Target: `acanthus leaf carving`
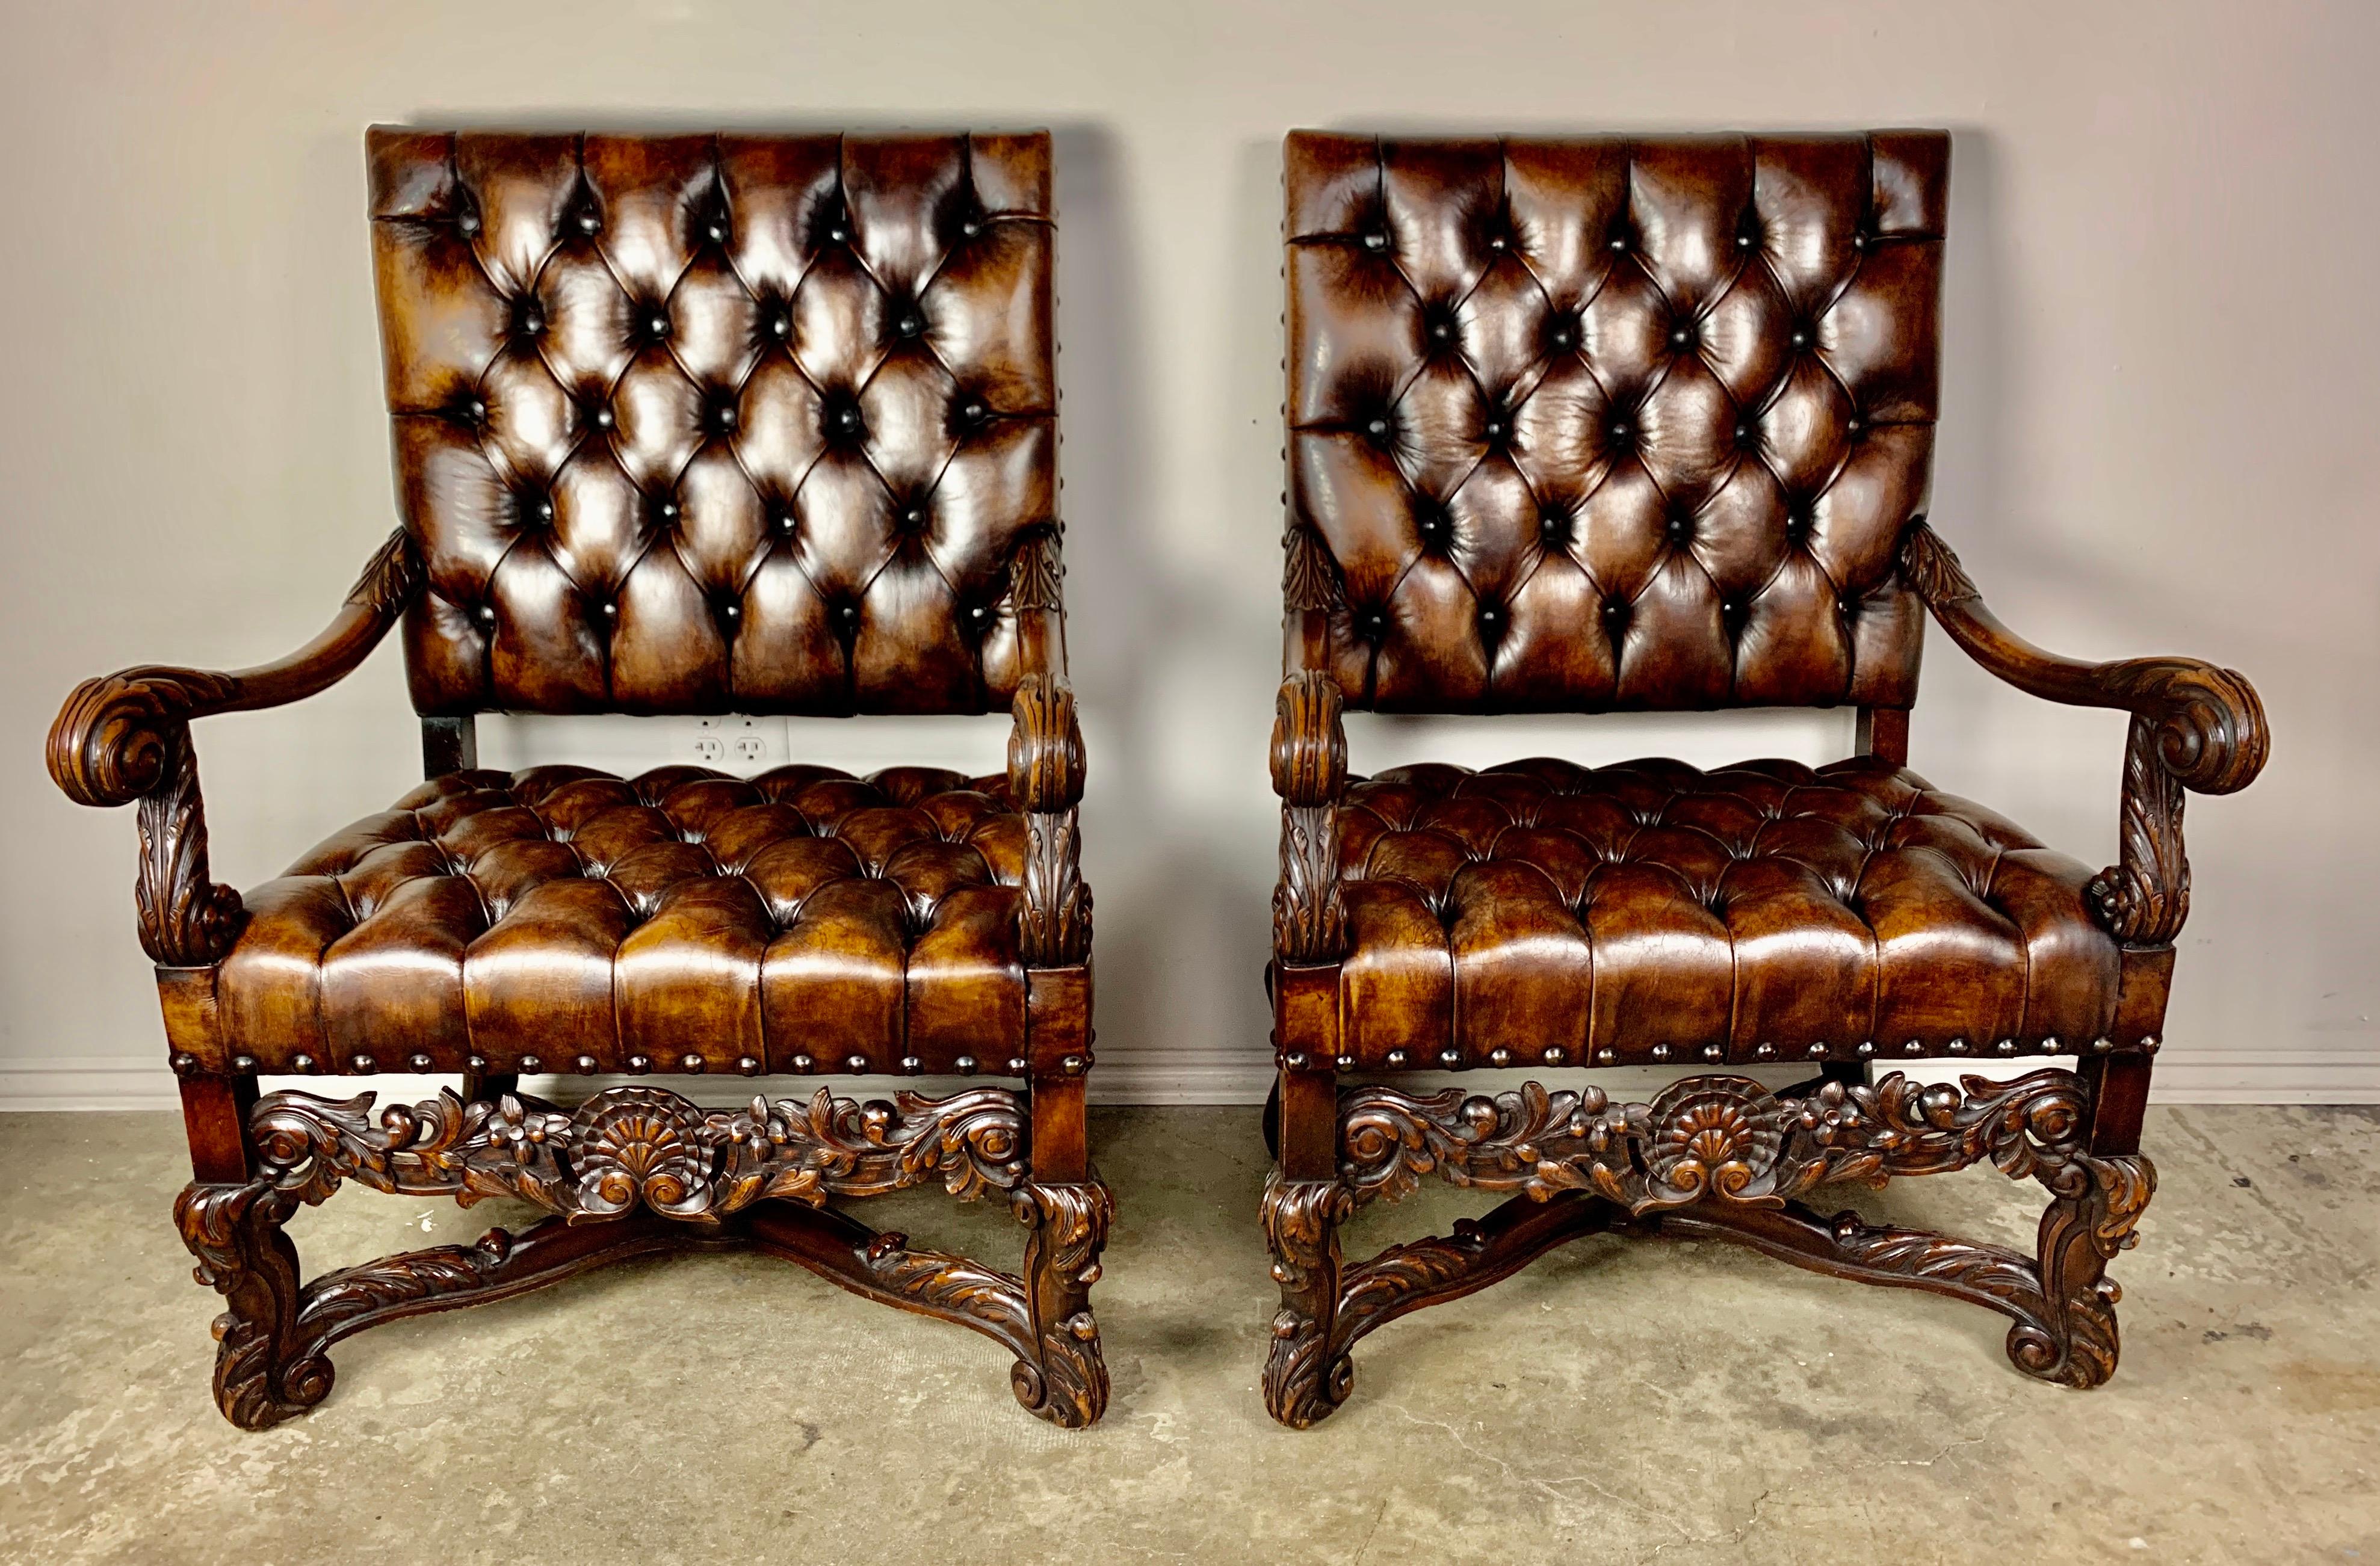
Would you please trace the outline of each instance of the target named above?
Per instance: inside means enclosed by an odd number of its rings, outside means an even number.
[[[363,608],[384,619],[393,618],[404,610],[426,580],[425,569],[405,527],[395,528],[368,563],[344,601]]]
[[[164,783],[140,797],[137,818],[139,850],[135,892],[139,937],[145,953],[161,966],[207,966],[227,954],[246,923],[246,908],[237,890],[211,880],[206,826],[194,752],[186,730],[176,730],[169,740],[170,758]]]
[[[1063,569],[1061,530],[1055,526],[1029,530],[1023,538],[1011,559],[1010,593],[1012,605],[1020,612],[1057,612],[1062,609]]]
[[[1980,598],[1979,591],[1965,571],[1957,554],[1921,516],[1912,521],[1904,534],[1898,555],[1901,576],[1927,605],[1939,606]]]
[[[1284,537],[1283,601],[1288,612],[1330,611],[1342,606],[1345,593],[1338,568],[1320,535],[1309,526],[1291,525]]]
[[[1345,948],[1345,918],[1337,853],[1336,805],[1346,785],[1348,759],[1343,727],[1343,697],[1335,680],[1326,673],[1308,671],[1290,674],[1280,687],[1269,757],[1273,787],[1283,802],[1279,879],[1273,899],[1275,955],[1293,964],[1334,961]]]
[[[1071,690],[1062,680],[1035,674],[1021,681],[1012,705],[1013,724],[1007,757],[1010,794],[1026,815],[1027,840],[1019,939],[1026,964],[1038,968],[1082,963],[1091,941],[1091,897],[1080,876],[1077,809],[1085,781],[1086,755]]]

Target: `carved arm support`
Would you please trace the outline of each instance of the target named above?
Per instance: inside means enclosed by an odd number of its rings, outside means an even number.
[[[1312,671],[1290,674],[1280,688],[1270,749],[1270,768],[1275,793],[1283,800],[1280,878],[1273,902],[1275,958],[1289,965],[1335,962],[1345,950],[1345,915],[1339,885],[1335,812],[1347,783],[1347,757],[1341,690],[1330,674]]]
[[[1091,896],[1079,876],[1077,814],[1087,763],[1071,691],[1062,678],[1036,674],[1021,680],[1012,706],[1013,727],[1007,756],[1009,788],[1014,803],[1026,812],[1028,833],[1021,935],[1024,958],[1029,967],[1064,966],[1084,961],[1091,935]]]
[[[330,625],[305,647],[276,662],[226,674],[149,664],[85,681],[69,695],[48,735],[46,757],[51,776],[78,803],[105,807],[138,801],[140,856],[135,888],[141,945],[161,966],[203,966],[218,961],[236,939],[246,916],[237,891],[210,881],[202,802],[188,724],[199,716],[280,706],[317,693],[353,671],[376,646],[421,585],[422,568],[402,528],[376,552]]]
[[[2200,661],[2171,656],[2093,663],[2049,653],[2011,632],[1985,605],[1952,551],[1920,518],[1904,535],[1900,556],[1901,573],[1951,638],[1985,669],[2022,690],[2060,703],[2117,709],[2131,713],[2122,789],[2119,859],[2093,880],[2090,891],[2103,924],[2128,945],[2169,944],[2187,917],[2190,887],[2182,834],[2183,792],[2223,794],[2243,788],[2257,776],[2269,756],[2269,734],[2262,703],[2243,675]]]

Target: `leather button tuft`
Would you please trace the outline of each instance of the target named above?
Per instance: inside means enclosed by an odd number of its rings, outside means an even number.
[[[856,630],[860,623],[861,613],[857,604],[846,603],[838,607],[835,612],[836,623],[847,633]]]
[[[601,225],[601,213],[592,205],[582,205],[573,215],[573,223],[582,236],[592,237],[600,231]]]
[[[1688,347],[1694,345],[1696,339],[1696,334],[1691,326],[1684,324],[1674,326],[1670,334],[1670,341],[1673,346],[1681,348]]]
[[[1809,346],[1811,340],[1810,333],[1806,329],[1797,328],[1791,333],[1789,340],[1791,346],[1798,350],[1804,349]]]
[[[600,606],[600,613],[602,618],[608,621],[616,619],[618,615],[618,606],[616,601],[605,601]]]
[[[656,513],[661,522],[666,525],[674,523],[680,516],[681,509],[677,502],[673,498],[662,498],[656,506]]]
[[[1366,433],[1376,440],[1384,439],[1390,432],[1390,424],[1386,419],[1376,418],[1366,422]]]
[[[598,406],[589,412],[589,419],[596,428],[608,431],[613,427],[616,421],[612,409],[607,406]]]
[[[482,225],[480,217],[477,212],[467,208],[456,214],[455,223],[458,231],[466,237],[474,236],[480,233]]]
[[[913,339],[921,334],[924,329],[924,322],[921,316],[913,311],[902,314],[894,325],[898,335],[905,339]]]
[[[911,505],[904,511],[902,518],[905,524],[912,529],[922,527],[926,519],[926,512],[922,506]]]
[[[1366,231],[1362,237],[1362,244],[1366,250],[1377,252],[1386,250],[1388,244],[1388,237],[1385,233],[1378,231]]]
[[[1355,618],[1355,627],[1359,635],[1369,640],[1378,641],[1384,636],[1388,626],[1387,615],[1381,610],[1374,609],[1360,613]]]
[[[671,324],[666,312],[656,310],[645,317],[644,329],[649,337],[656,340],[665,338],[670,334]]]
[[[775,529],[789,536],[796,531],[799,521],[795,511],[789,507],[779,511],[775,518]]]
[[[497,617],[496,610],[492,604],[481,603],[475,611],[474,617],[482,627],[492,627],[495,625]]]
[[[781,339],[784,339],[790,336],[792,322],[789,314],[779,312],[771,315],[767,325],[771,336]]]
[[[827,237],[831,243],[839,245],[848,243],[850,237],[850,232],[846,225],[839,223],[829,228]]]

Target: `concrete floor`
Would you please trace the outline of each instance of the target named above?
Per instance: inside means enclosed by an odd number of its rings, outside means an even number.
[[[176,1124],[163,1115],[1,1116],[0,1560],[34,1562],[461,1561],[2380,1561],[2379,1111],[2232,1108],[2153,1111],[2147,1144],[2162,1172],[2139,1249],[2119,1260],[2126,1357],[2110,1387],[2082,1395],[2032,1383],[2004,1362],[2002,1318],[1944,1300],[1827,1281],[1725,1247],[1583,1241],[1485,1293],[1389,1327],[1358,1349],[1355,1396],[1328,1425],[1301,1435],[1271,1425],[1256,1390],[1273,1300],[1253,1218],[1265,1161],[1251,1111],[1128,1111],[1097,1119],[1099,1156],[1124,1201],[1098,1301],[1115,1386],[1109,1418],[1089,1434],[1055,1432],[1013,1406],[1002,1352],[970,1332],[870,1305],[781,1262],[694,1256],[628,1265],[511,1302],[379,1328],[337,1349],[338,1388],[313,1414],[260,1436],[224,1424],[206,1395],[213,1296],[196,1288],[166,1213],[183,1172]],[[293,1227],[311,1269],[477,1235],[493,1212],[350,1189]],[[2027,1243],[2040,1197],[1987,1170],[1899,1185],[1872,1205],[1907,1219]],[[870,1204],[870,1221],[1013,1263],[1018,1232],[995,1207],[956,1208],[936,1190]],[[1443,1226],[1484,1202],[1444,1189],[1364,1216],[1350,1251]]]

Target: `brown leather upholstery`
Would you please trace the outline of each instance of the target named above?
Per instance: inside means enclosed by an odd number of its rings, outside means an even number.
[[[1940,133],[1657,140],[1414,141],[1298,132],[1286,144],[1292,608],[1328,611],[1326,634],[1301,666],[1329,669],[1353,706],[1407,710],[1694,709],[1755,704],[1907,706],[1915,695],[1924,609],[1895,576],[1901,529],[1925,504],[1937,407],[1937,322],[1949,143]]]
[[[1794,1061],[1817,1051],[1836,1059],[2085,1048],[2115,1028],[2121,959],[2115,941],[2094,922],[2083,892],[2094,872],[1982,807],[1936,791],[1913,772],[1864,757],[1817,769],[1773,759],[1706,773],[1675,761],[1642,761],[1592,771],[1557,760],[1524,761],[1478,773],[1439,765],[1403,767],[1350,785],[1339,812],[1341,869],[1350,946],[1341,968],[1342,1050],[1361,1067]]]
[[[372,227],[400,507],[429,578],[405,622],[413,698],[420,711],[973,712],[1002,709],[1035,662],[1014,581],[1022,548],[1056,528],[1050,154],[1046,135],[908,138],[449,134],[379,127],[370,136]]]
[[[417,1070],[588,1071],[966,1072],[1022,1074],[1027,990],[1018,938],[1026,818],[1009,804],[1007,780],[905,767],[861,779],[822,767],[783,767],[747,781],[693,767],[665,768],[628,780],[575,766],[546,766],[512,775],[482,771],[440,776],[315,847],[281,877],[246,893],[249,922],[221,967],[217,989],[226,1030],[268,1070]]]

